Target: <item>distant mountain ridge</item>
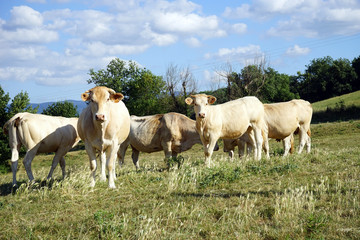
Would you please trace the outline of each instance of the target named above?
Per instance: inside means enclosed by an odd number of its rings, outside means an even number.
[[[80,114],[82,111],[87,105],[84,101],[76,100],[66,100],[64,101],[58,101],[61,102],[65,102],[65,101],[73,103],[77,108],[77,112]],[[39,106],[37,113],[42,113],[45,108],[46,110],[46,108],[56,102],[45,102],[43,103],[30,103],[30,104],[33,108],[37,108],[35,107]]]

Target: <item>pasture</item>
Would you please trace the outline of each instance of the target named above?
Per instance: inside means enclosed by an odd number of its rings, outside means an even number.
[[[271,158],[258,161],[251,159],[236,159],[232,162],[223,151],[214,152],[211,169],[205,166],[202,145],[196,145],[190,150],[181,154],[179,169],[176,162],[169,170],[163,159],[163,152],[150,154],[140,153],[140,171],[136,171],[131,159],[131,149],[128,149],[125,159],[125,166],[117,169],[116,189],[108,189],[107,182],[99,182],[99,168],[97,172],[97,182],[94,188],[89,187],[90,179],[89,162],[85,150],[80,149],[69,152],[66,157],[67,171],[69,177],[62,181],[60,167],[54,171],[54,180],[47,182],[45,180],[51,165],[52,154],[36,156],[32,165],[36,183],[29,187],[23,165],[19,161],[18,182],[21,186],[15,191],[11,190],[12,174],[0,175],[0,239],[252,239],[360,239],[360,120],[354,121],[312,124],[312,150],[310,154],[292,155],[286,158],[281,158],[282,144],[270,140]]]

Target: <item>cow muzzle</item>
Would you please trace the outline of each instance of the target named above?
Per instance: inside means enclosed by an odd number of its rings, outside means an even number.
[[[205,113],[200,113],[197,115],[201,118],[205,118]]]
[[[104,122],[106,119],[104,114],[98,114],[98,112],[95,116],[95,118],[97,121]]]

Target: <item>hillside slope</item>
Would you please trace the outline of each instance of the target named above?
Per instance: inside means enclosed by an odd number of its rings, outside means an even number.
[[[355,92],[335,97],[321,101],[313,103],[312,106],[314,111],[312,123],[328,122],[341,121],[360,119],[360,91]]]
[[[328,99],[313,103],[312,105],[314,110],[314,112],[324,111],[328,108],[334,108],[336,107],[343,102],[346,107],[353,106],[351,105],[355,106],[360,107],[360,91],[356,91],[348,94],[346,94]]]

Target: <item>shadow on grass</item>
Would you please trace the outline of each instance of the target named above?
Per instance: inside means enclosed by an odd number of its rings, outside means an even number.
[[[25,184],[27,188],[34,190],[38,190],[42,188],[47,187],[48,189],[52,189],[52,187],[55,182],[59,182],[64,181],[61,179],[53,179],[49,180],[36,180],[31,183],[27,182],[29,181],[22,180],[24,181],[19,181],[17,182],[17,186],[13,186],[11,182],[3,184],[0,185],[0,196],[6,196],[11,194],[15,194],[20,187],[21,186],[24,184]]]
[[[341,102],[334,107],[333,108],[329,107],[324,111],[320,111],[316,112],[313,113],[312,122],[313,124],[327,122],[345,121],[354,120],[360,119],[360,107],[352,105],[350,106],[346,106],[342,103]]]
[[[255,191],[243,192],[223,193],[176,193],[172,193],[173,196],[180,197],[186,197],[205,198],[223,198],[225,199],[233,197],[246,197],[250,194],[251,195],[255,195],[265,197],[269,197],[275,195],[283,195],[285,191],[278,191],[270,190],[268,191]]]

